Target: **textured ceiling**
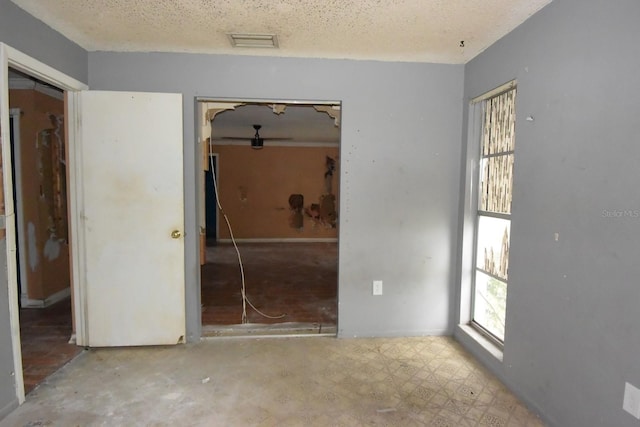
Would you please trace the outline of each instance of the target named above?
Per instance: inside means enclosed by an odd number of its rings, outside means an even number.
[[[184,52],[301,57],[340,58],[464,64],[552,0],[269,0],[11,0],[17,5],[89,51],[149,51]],[[278,49],[232,48],[226,35],[233,32],[246,33],[275,33],[279,41]]]

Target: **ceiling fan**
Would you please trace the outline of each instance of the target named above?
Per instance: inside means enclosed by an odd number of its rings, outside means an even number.
[[[264,139],[260,137],[259,132],[260,127],[261,129],[261,125],[257,124],[254,124],[253,127],[256,131],[254,136],[251,140],[251,147],[254,149],[263,149]]]
[[[254,124],[252,125],[255,130],[254,136],[250,139],[251,147],[255,149],[262,149],[264,145],[264,140],[280,140],[278,141],[286,140],[290,140],[290,137],[270,137],[264,138],[260,136],[259,131],[263,126],[259,124]],[[247,137],[229,136],[223,136],[218,138],[221,140],[242,140],[246,141],[248,139]]]

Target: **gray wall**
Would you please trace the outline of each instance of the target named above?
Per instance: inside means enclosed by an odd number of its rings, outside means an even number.
[[[453,238],[456,233],[462,110],[463,66],[360,61],[149,53],[144,54],[96,52],[89,54],[89,85],[92,89],[177,92],[184,94],[187,278],[188,337],[192,339],[200,334],[196,209],[196,165],[194,102],[195,96],[299,100],[334,100],[343,102],[341,174],[339,277],[339,335],[344,337],[437,334],[452,332],[455,257],[456,247]],[[372,297],[373,279],[384,280],[384,296]]]
[[[0,0],[0,41],[80,81],[87,82],[88,74],[87,52],[77,45],[19,8],[9,0]]]
[[[622,410],[624,381],[640,386],[640,186],[640,144],[638,128],[640,113],[640,2],[633,0],[604,1],[598,0],[556,0],[465,66],[465,98],[471,98],[511,79],[518,79],[515,171],[506,336],[503,364],[496,370],[519,395],[543,412],[550,425],[566,427],[601,426],[637,426],[639,421]],[[478,347],[470,346],[477,355],[487,358]],[[526,116],[533,116],[535,121],[525,121]]]
[[[88,66],[87,61],[87,52],[20,9],[8,0],[0,0],[0,41],[29,55],[79,80],[86,82]],[[17,405],[17,400],[13,374],[13,359],[11,333],[9,322],[9,309],[6,268],[6,241],[1,239],[0,244],[0,419],[11,409]]]
[[[0,275],[0,420],[18,405],[15,386],[13,356],[8,295],[6,268],[6,240],[2,239],[0,242],[0,271],[5,273]]]

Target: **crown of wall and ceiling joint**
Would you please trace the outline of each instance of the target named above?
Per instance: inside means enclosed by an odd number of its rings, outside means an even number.
[[[258,34],[236,33],[230,33],[228,36],[232,46],[238,48],[278,48],[278,42],[276,34]]]

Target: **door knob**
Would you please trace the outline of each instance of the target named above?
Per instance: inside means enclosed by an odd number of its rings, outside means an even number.
[[[173,239],[177,239],[181,237],[181,232],[178,230],[174,230],[171,232],[171,236]]]

